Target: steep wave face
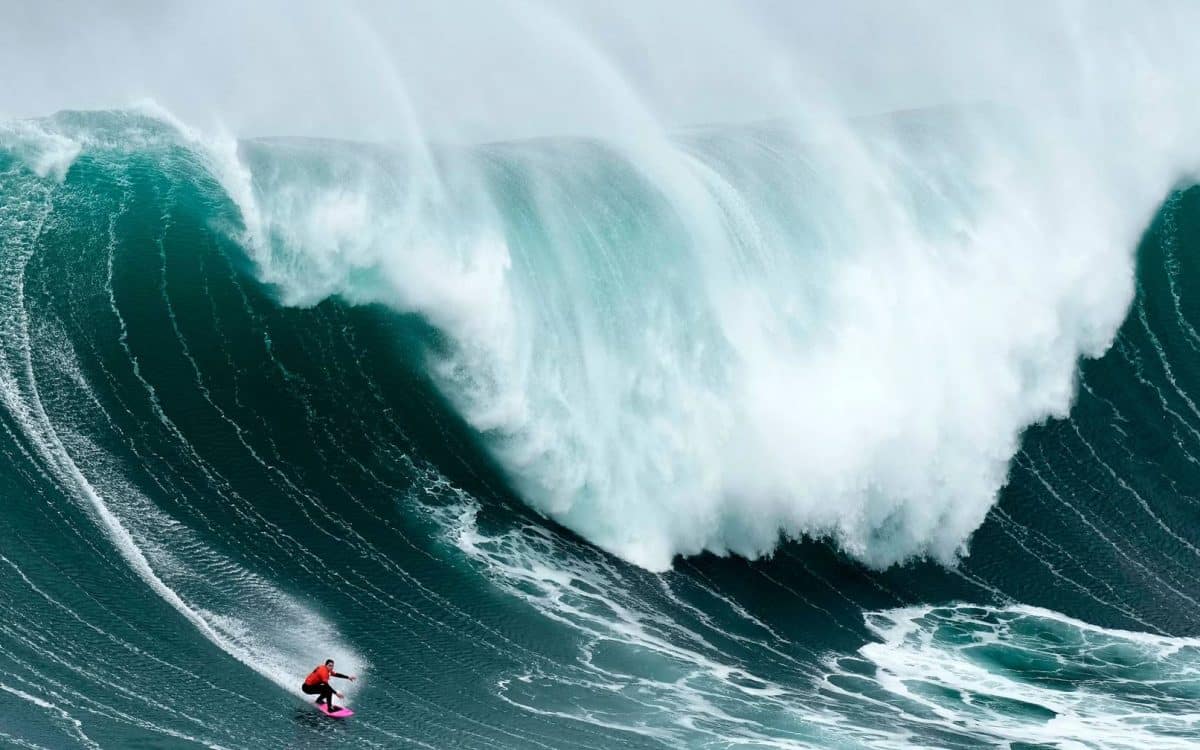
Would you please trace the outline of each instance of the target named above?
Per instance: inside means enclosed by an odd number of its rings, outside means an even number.
[[[0,598],[0,739],[24,747],[413,745],[431,747],[1192,747],[1200,735],[1197,500],[1200,354],[1200,193],[1177,183],[1189,151],[1165,129],[1144,153],[1114,153],[1068,118],[1029,125],[1026,112],[982,109],[909,113],[809,131],[776,124],[689,132],[640,148],[577,138],[424,150],[321,140],[207,140],[159,112],[72,112],[4,125],[0,137]],[[362,678],[347,695],[360,714],[351,723],[327,724],[296,699],[301,678],[326,655]]]

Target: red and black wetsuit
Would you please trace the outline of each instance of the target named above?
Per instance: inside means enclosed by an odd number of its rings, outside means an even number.
[[[317,705],[325,703],[330,713],[334,711],[332,702],[334,691],[329,682],[330,677],[347,678],[348,676],[340,673],[334,672],[328,667],[322,664],[314,669],[305,679],[301,689],[306,694],[318,694]]]

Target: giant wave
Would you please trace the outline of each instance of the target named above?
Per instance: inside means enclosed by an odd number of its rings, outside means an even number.
[[[1001,58],[1002,103],[948,104],[857,117],[810,89],[782,113],[695,128],[674,124],[564,16],[521,5],[513,17],[590,87],[586,127],[540,127],[536,105],[481,139],[428,127],[437,111],[417,88],[379,138],[235,136],[198,118],[173,91],[134,107],[69,111],[0,123],[0,653],[0,741],[23,747],[817,747],[1193,747],[1197,738],[1197,466],[1200,462],[1200,206],[1190,52],[1169,15],[1072,14],[1073,54],[981,52],[961,73],[972,85]],[[326,724],[298,699],[297,680],[327,655],[363,678],[348,691],[354,723]],[[732,13],[721,37],[769,80],[777,70]],[[962,14],[949,14],[946,33],[977,43]],[[642,62],[669,82],[673,66],[653,56]]]

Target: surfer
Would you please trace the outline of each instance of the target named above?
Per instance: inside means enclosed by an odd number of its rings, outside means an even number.
[[[305,679],[301,689],[306,694],[318,694],[316,705],[326,704],[327,712],[331,714],[336,711],[332,703],[333,695],[344,699],[344,694],[333,689],[328,680],[334,677],[356,681],[356,676],[342,674],[334,671],[334,659],[327,659],[324,664],[316,667]]]

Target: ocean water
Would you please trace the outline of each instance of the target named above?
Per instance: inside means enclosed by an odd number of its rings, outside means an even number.
[[[588,138],[515,140],[422,150],[344,140],[207,138],[155,108],[72,112],[0,125],[0,745],[31,748],[302,747],[555,748],[1183,748],[1200,744],[1200,200],[1173,142],[1129,154],[1014,110],[985,107],[925,110],[861,119],[826,142],[777,122],[687,130],[639,148]],[[345,688],[356,717],[337,723],[316,714],[297,686],[325,657],[361,679]]]

